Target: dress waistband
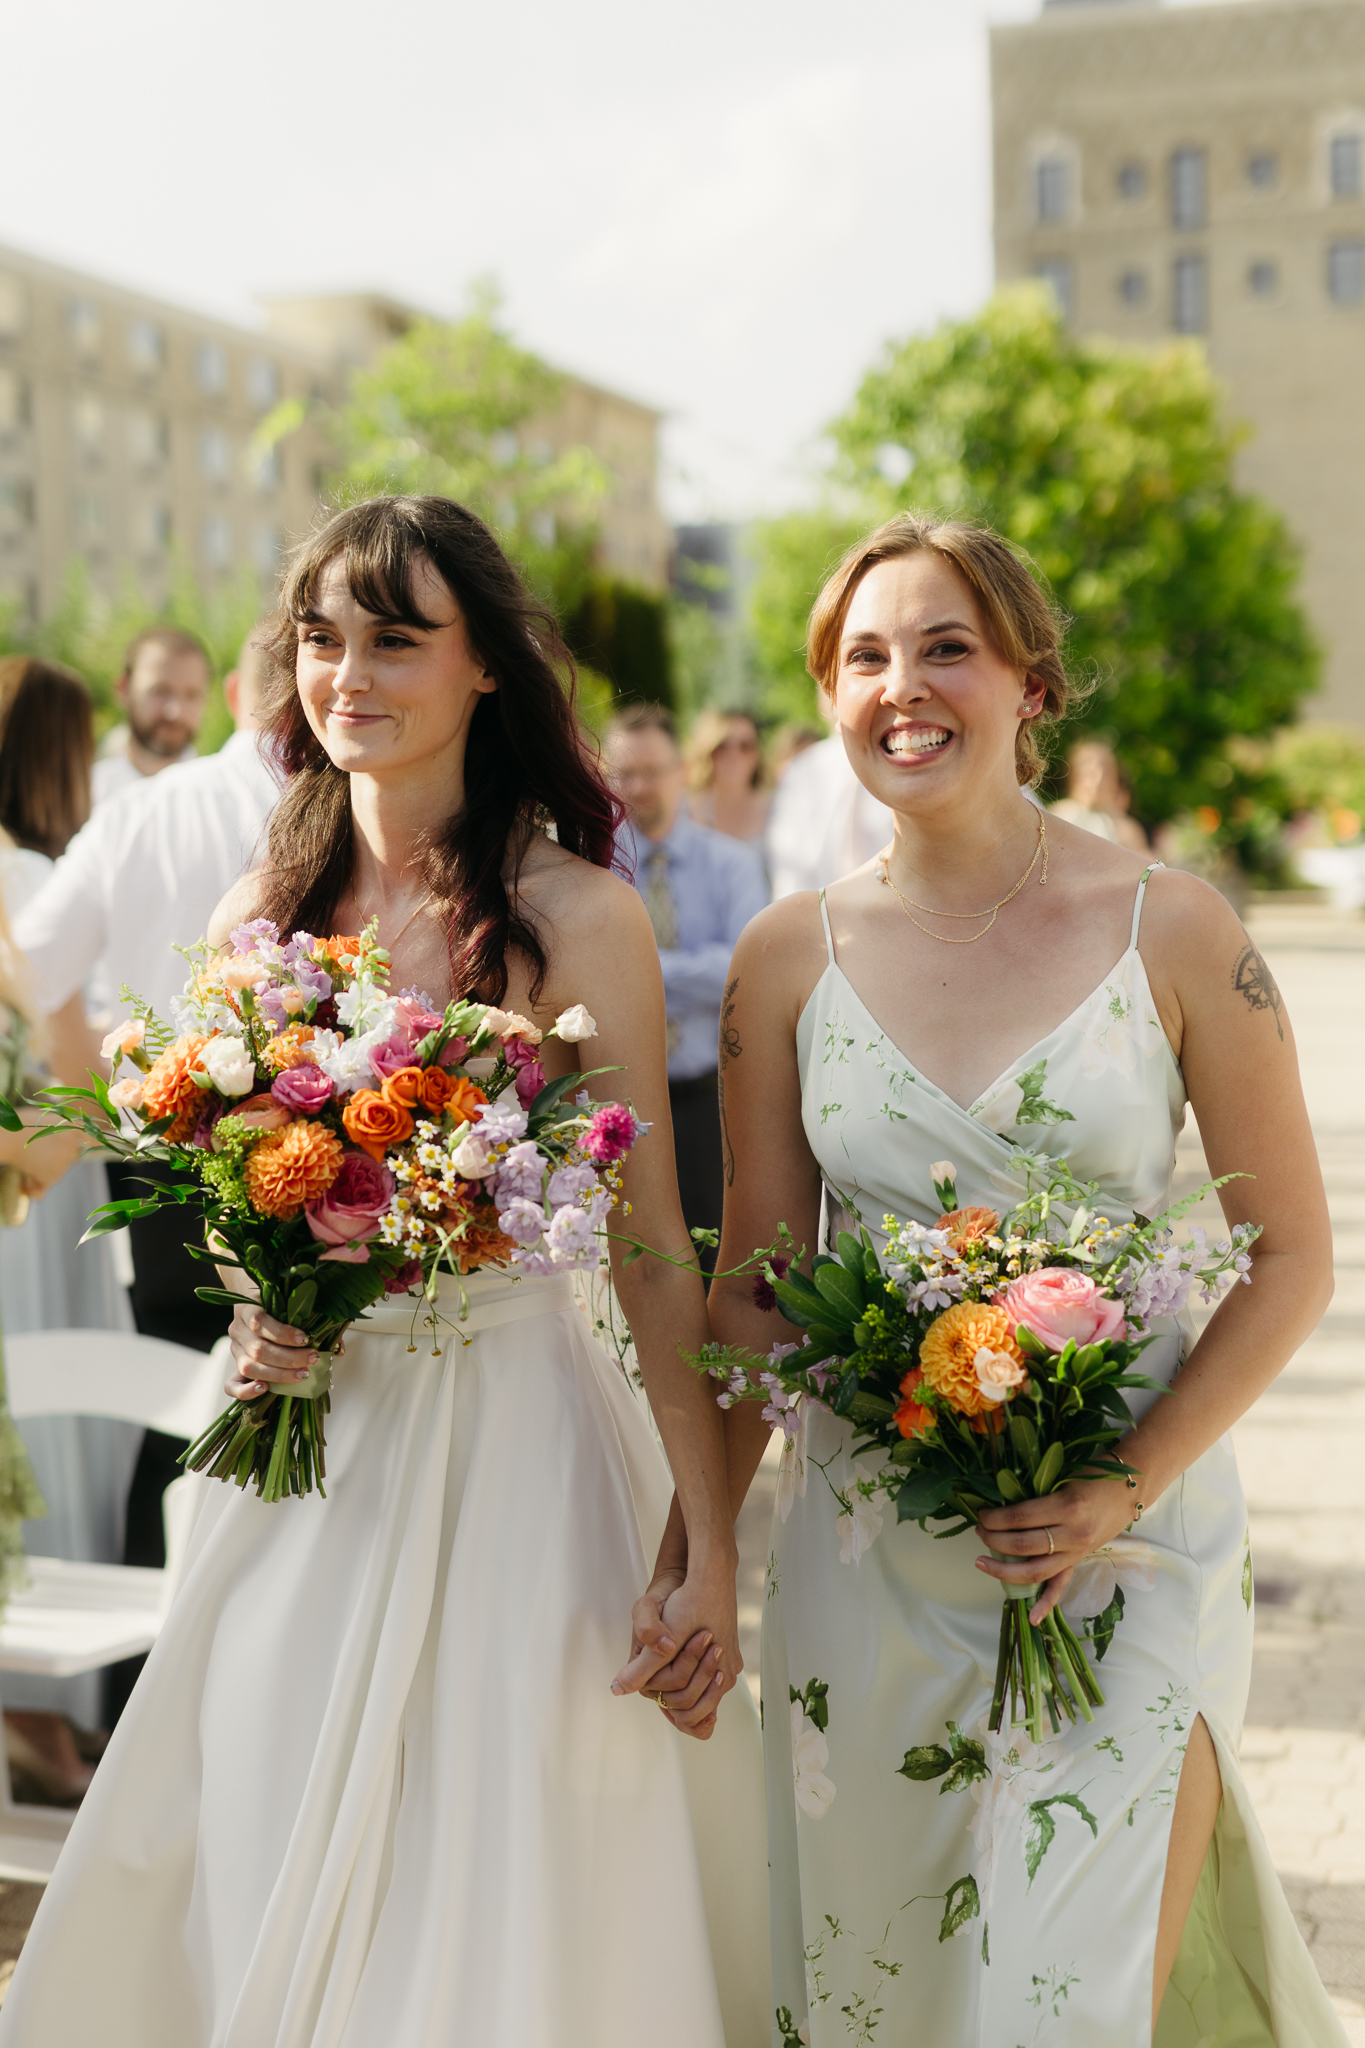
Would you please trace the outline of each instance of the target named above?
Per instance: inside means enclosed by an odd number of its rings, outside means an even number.
[[[438,1276],[436,1305],[440,1320],[436,1342],[442,1345],[454,1336],[473,1337],[478,1332],[521,1320],[575,1308],[571,1279],[566,1275],[518,1277],[505,1272],[484,1269],[462,1280],[445,1272]],[[430,1338],[429,1306],[425,1301],[403,1293],[383,1299],[370,1308],[355,1326],[356,1335],[414,1332],[419,1345],[424,1334]]]

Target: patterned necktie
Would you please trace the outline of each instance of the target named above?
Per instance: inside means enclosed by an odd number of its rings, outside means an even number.
[[[667,853],[664,844],[652,844],[645,857],[643,898],[658,946],[661,951],[676,949],[678,942],[676,904],[668,873]],[[670,1018],[666,1024],[667,1053],[671,1059],[676,1049],[679,1037],[679,1026]]]

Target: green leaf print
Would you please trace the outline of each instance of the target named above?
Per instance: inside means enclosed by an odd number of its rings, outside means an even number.
[[[1121,1587],[1116,1586],[1113,1599],[1108,1607],[1098,1616],[1092,1617],[1087,1627],[1087,1632],[1095,1650],[1096,1662],[1102,1660],[1112,1643],[1115,1630],[1124,1612],[1125,1598]]]
[[[828,1697],[829,1683],[813,1677],[802,1690],[789,1686],[790,1703],[801,1703],[806,1715],[821,1732],[827,1731],[829,1723]]]
[[[977,1740],[964,1736],[956,1723],[949,1721],[947,1725],[950,1741],[949,1748],[936,1744],[918,1746],[907,1751],[897,1773],[915,1781],[926,1782],[938,1777],[945,1778],[939,1793],[964,1791],[972,1782],[990,1777],[983,1744]]]
[[[1047,1064],[1045,1058],[1015,1078],[1023,1098],[1014,1119],[1016,1126],[1028,1124],[1054,1124],[1076,1120],[1072,1114],[1047,1100],[1042,1091],[1046,1080]]]
[[[1050,1809],[1060,1805],[1070,1806],[1089,1826],[1093,1836],[1097,1839],[1097,1821],[1076,1793],[1064,1793],[1030,1803],[1027,1809],[1029,1817],[1029,1833],[1025,1857],[1030,1889],[1043,1858],[1055,1837],[1056,1822]]]
[[[780,2048],[804,2048],[802,2031],[793,2020],[790,2009],[785,2006],[778,2006],[775,2010],[775,2020],[779,2036]]]
[[[959,1932],[971,1919],[978,1917],[980,1910],[979,1892],[975,1879],[968,1875],[957,1879],[944,1895],[944,1909],[938,1938],[941,1945]]]
[[[983,1923],[981,1955],[983,1966],[989,1967],[990,1961],[988,1934],[988,1923]]]
[[[1244,1541],[1244,1558],[1241,1579],[1242,1596],[1249,1612],[1253,1608],[1254,1586],[1253,1565],[1248,1525]]]

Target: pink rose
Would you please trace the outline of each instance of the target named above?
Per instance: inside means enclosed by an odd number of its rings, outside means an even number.
[[[400,1070],[413,1065],[413,1053],[411,1044],[403,1034],[395,1034],[381,1044],[372,1047],[369,1053],[370,1065],[381,1083]]]
[[[305,1217],[313,1238],[331,1247],[360,1247],[378,1234],[380,1219],[387,1209],[396,1185],[392,1174],[361,1151],[346,1151],[339,1174],[325,1195],[305,1207]],[[357,1263],[363,1262],[349,1249],[345,1257]]]
[[[414,1042],[440,1028],[444,1022],[444,1016],[428,1009],[407,996],[398,1000],[398,1010],[404,1026]]]
[[[1052,1352],[1060,1354],[1069,1340],[1080,1346],[1105,1342],[1124,1334],[1124,1303],[1104,1296],[1091,1278],[1078,1270],[1046,1267],[1016,1278],[997,1298],[1013,1325],[1022,1325]]]
[[[470,1042],[468,1036],[458,1036],[446,1043],[438,1055],[437,1064],[444,1069],[450,1069],[461,1065],[468,1056]],[[490,1072],[495,1062],[489,1062]]]
[[[546,1083],[545,1070],[536,1052],[534,1043],[524,1037],[504,1041],[503,1051],[508,1064],[514,1073],[516,1094],[522,1107],[528,1108]]]
[[[250,1096],[244,1101],[231,1105],[226,1113],[242,1122],[249,1130],[265,1132],[283,1129],[290,1120],[289,1112],[274,1099],[271,1093],[261,1092]]]
[[[291,1114],[313,1115],[331,1099],[334,1091],[332,1080],[318,1067],[307,1064],[282,1070],[273,1081],[270,1092],[275,1102]]]

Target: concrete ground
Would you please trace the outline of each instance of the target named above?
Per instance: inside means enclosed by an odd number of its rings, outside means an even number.
[[[1352,2043],[1365,2048],[1365,1027],[1365,920],[1296,905],[1252,912],[1250,926],[1279,983],[1293,1024],[1332,1211],[1338,1272],[1336,1297],[1321,1326],[1234,1434],[1250,1508],[1256,1591],[1256,1657],[1242,1756],[1246,1778],[1292,1906]],[[747,1673],[755,1688],[775,1466],[769,1455],[741,1522],[741,1617]],[[1207,1177],[1201,1146],[1191,1120],[1179,1149],[1177,1192],[1187,1192]],[[1215,1203],[1192,1220],[1221,1221]]]

